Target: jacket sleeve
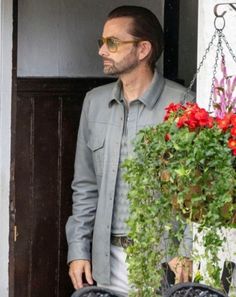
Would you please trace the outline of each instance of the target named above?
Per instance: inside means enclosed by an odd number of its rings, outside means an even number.
[[[74,178],[72,183],[73,195],[72,197],[73,201],[72,214],[69,218],[66,225],[66,233],[68,245],[68,263],[74,260],[83,259],[91,260],[91,244],[98,197],[98,191],[92,156],[92,152],[87,145],[89,136],[89,127],[88,118],[90,101],[88,93],[85,98],[81,115],[79,130],[78,134],[74,170]]]

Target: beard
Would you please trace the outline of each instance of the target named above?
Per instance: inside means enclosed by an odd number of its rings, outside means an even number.
[[[124,57],[121,61],[117,62],[111,59],[104,59],[104,62],[109,62],[109,64],[105,64],[103,70],[105,75],[120,76],[118,75],[129,73],[138,66],[139,62],[139,61],[136,55],[132,50],[128,55]]]

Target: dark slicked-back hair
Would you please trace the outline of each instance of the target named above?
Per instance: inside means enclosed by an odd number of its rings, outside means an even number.
[[[133,19],[133,25],[129,33],[138,39],[143,40],[149,41],[152,46],[152,50],[148,62],[152,69],[154,71],[155,65],[161,54],[163,50],[164,44],[163,31],[159,21],[157,17],[148,9],[143,7],[135,6],[120,6],[111,11],[108,15],[107,21],[115,18],[124,17],[129,17]]]

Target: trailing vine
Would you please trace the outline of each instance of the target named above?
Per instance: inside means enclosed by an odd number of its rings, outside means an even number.
[[[183,242],[186,225],[197,221],[198,231],[203,233],[203,244],[205,249],[203,257],[207,260],[207,268],[210,279],[210,284],[216,287],[220,287],[220,274],[218,254],[224,240],[219,232],[222,227],[235,227],[235,181],[236,177],[235,168],[235,157],[232,153],[233,148],[229,146],[230,130],[233,124],[228,122],[228,128],[223,131],[220,126],[221,122],[214,119],[204,110],[193,104],[189,104],[185,107],[180,105],[172,105],[167,108],[166,120],[161,124],[141,130],[138,134],[135,146],[135,157],[124,162],[126,171],[124,179],[130,184],[130,191],[128,195],[130,202],[130,216],[128,223],[130,230],[129,236],[134,242],[127,249],[129,273],[129,281],[135,288],[129,296],[144,297],[156,296],[162,282],[164,273],[161,263],[166,262],[174,256],[179,256],[179,244]],[[192,257],[199,260],[200,254],[193,250]]]

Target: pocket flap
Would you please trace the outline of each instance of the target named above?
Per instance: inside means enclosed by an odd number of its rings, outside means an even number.
[[[90,137],[90,139],[88,141],[87,146],[94,152],[100,149],[101,148],[103,148],[105,140],[105,137]]]

